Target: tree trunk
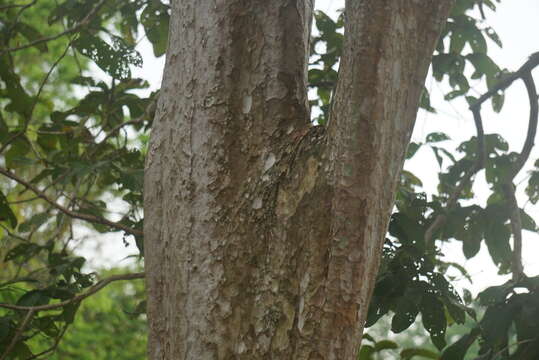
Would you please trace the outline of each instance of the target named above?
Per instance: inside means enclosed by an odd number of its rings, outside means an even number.
[[[149,358],[172,360],[187,359],[354,359],[359,343],[399,176],[417,110],[418,100],[433,49],[452,0],[349,0],[346,6],[346,40],[329,128],[310,127],[306,91],[306,69],[313,0],[180,0],[173,1],[168,53],[158,109],[152,133],[145,178],[145,255],[150,329]]]

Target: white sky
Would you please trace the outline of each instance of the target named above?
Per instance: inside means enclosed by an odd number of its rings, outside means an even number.
[[[539,34],[537,22],[539,18],[539,0],[503,0],[496,13],[487,12],[487,23],[498,32],[504,45],[503,50],[489,42],[489,54],[501,67],[516,70],[525,62],[531,53],[539,51]],[[438,109],[438,114],[430,114],[420,110],[413,136],[413,141],[423,141],[426,135],[435,131],[446,132],[454,142],[447,142],[447,148],[452,150],[462,141],[476,134],[472,117],[464,100],[458,100],[448,103],[443,100],[443,93],[447,92],[447,88],[428,78],[425,84],[431,92],[431,104]],[[515,84],[506,93],[505,105],[501,114],[492,113],[490,103],[483,107],[482,114],[486,133],[501,133],[509,143],[512,150],[520,151],[526,132],[529,108],[527,95],[523,86]],[[490,258],[484,244],[479,254],[474,258],[464,262],[460,243],[445,245],[443,249],[447,259],[463,264],[475,280],[472,286],[465,280],[458,284],[471,290],[474,294],[488,286],[504,282],[506,278],[496,276],[497,271]],[[405,168],[415,174],[423,181],[425,190],[431,195],[436,190],[438,165],[430,149],[420,149],[412,161],[405,164]],[[137,46],[144,59],[144,67],[133,69],[133,75],[149,80],[153,90],[159,87],[164,63],[164,56],[159,59],[153,57],[150,45],[146,40]],[[126,264],[122,259],[136,250],[133,243],[127,250],[123,246],[120,236],[111,233],[101,245],[101,254],[107,254],[93,264],[109,266]],[[539,275],[539,235],[524,231],[524,265],[527,275]],[[344,0],[317,0],[316,7],[330,14],[343,7]],[[480,201],[484,203],[489,194],[488,187],[482,176],[478,176],[474,189]],[[529,203],[525,210],[539,222],[539,207],[533,207]],[[87,241],[82,251],[95,254],[95,245]],[[526,203],[522,193],[525,182],[520,187],[519,205]],[[539,157],[539,149],[534,149],[530,163]],[[521,180],[526,177],[526,169],[516,178]],[[535,70],[535,79],[539,82],[539,70]],[[478,87],[479,93],[484,91]]]

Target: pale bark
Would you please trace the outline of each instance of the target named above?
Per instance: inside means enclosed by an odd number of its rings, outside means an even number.
[[[377,0],[348,2],[346,40],[333,112],[327,135],[323,127],[310,128],[306,94],[306,62],[312,5],[311,0],[214,0],[173,0],[169,48],[159,106],[153,128],[145,178],[145,254],[150,330],[149,359],[353,359],[359,342],[399,174],[417,110],[418,99],[434,45],[452,1]]]

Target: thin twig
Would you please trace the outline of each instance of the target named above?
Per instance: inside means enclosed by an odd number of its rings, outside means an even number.
[[[517,71],[510,74],[504,76],[501,81],[492,88],[487,92],[480,97],[475,103],[470,106],[470,110],[474,111],[474,108],[479,108],[482,103],[483,103],[499,92],[504,90],[510,86],[516,79],[522,78],[534,68],[539,65],[539,51],[530,56],[528,61],[521,66]]]
[[[49,198],[45,193],[38,189],[28,182],[22,179],[7,169],[0,167],[0,173],[22,185],[34,192],[38,197],[44,200],[57,209],[70,217],[90,222],[109,226],[116,229],[125,231],[127,233],[136,236],[142,236],[142,231],[136,230],[120,223],[111,221],[101,217],[72,211]]]
[[[144,119],[146,115],[145,113],[144,115],[128,121],[121,123],[117,125],[108,133],[106,135],[102,141],[98,144],[97,143],[96,147],[104,143],[118,131],[124,127],[129,125],[133,125],[141,123]]]
[[[94,294],[102,289],[112,282],[126,280],[141,279],[145,277],[145,272],[140,272],[138,273],[134,273],[115,275],[109,277],[101,280],[90,288],[87,291],[72,298],[58,303],[35,306],[23,306],[4,303],[0,303],[0,307],[15,310],[30,311],[35,312],[51,310],[60,308],[73,303],[77,303]]]
[[[145,118],[152,117],[152,114],[155,113],[158,97],[154,97],[146,107],[142,115],[134,119],[121,123],[117,125],[109,132],[105,136],[97,145],[96,143],[96,149],[102,144],[103,144],[118,131],[124,127],[128,125],[133,125],[138,124],[143,122]]]
[[[0,358],[0,360],[5,360],[22,335],[25,329],[32,317],[35,311],[32,309],[28,309],[26,316],[17,330],[14,336],[9,344]]]
[[[30,241],[26,238],[20,236],[10,231],[7,227],[0,223],[0,228],[4,229],[4,230],[8,235],[18,240],[25,242],[29,242]]]
[[[530,104],[530,114],[527,135],[522,149],[511,171],[506,178],[502,186],[503,191],[510,210],[510,220],[513,237],[512,261],[511,265],[513,280],[516,282],[524,276],[524,271],[522,261],[522,221],[519,206],[515,194],[515,187],[513,183],[514,178],[520,171],[529,158],[532,149],[534,144],[538,123],[539,107],[536,87],[531,74],[531,69],[529,69],[521,76],[524,82],[527,90]]]
[[[66,35],[79,31],[83,27],[87,25],[97,13],[107,0],[101,0],[82,20],[72,27],[58,34],[49,37],[45,37],[20,46],[5,49],[0,52],[0,56],[7,52],[13,52],[28,48],[42,43],[51,41],[59,38]]]

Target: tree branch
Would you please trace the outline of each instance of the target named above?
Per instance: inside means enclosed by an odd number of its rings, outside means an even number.
[[[158,98],[154,98],[148,105],[142,115],[134,119],[121,123],[117,125],[109,132],[105,136],[97,145],[96,143],[96,148],[103,144],[118,131],[124,127],[128,125],[133,125],[138,124],[143,122],[145,118],[152,117],[151,114],[155,113],[156,107],[157,102]]]
[[[109,226],[118,230],[122,230],[129,234],[136,236],[142,236],[143,232],[129,227],[118,222],[114,222],[101,217],[72,211],[49,198],[46,194],[29,183],[8,170],[0,167],[0,173],[22,185],[34,192],[38,197],[44,200],[58,210],[71,217],[90,222]]]
[[[531,75],[531,70],[539,65],[539,51],[530,56],[529,60],[521,66],[519,70],[507,76],[490,90],[484,94],[473,104],[468,108],[472,111],[477,132],[479,152],[476,163],[473,167],[468,170],[450,196],[447,203],[446,210],[452,209],[455,205],[461,192],[475,174],[484,167],[485,155],[484,132],[480,113],[481,105],[490,98],[511,85],[517,79],[522,78],[527,89],[530,101],[530,117],[527,136],[525,143],[514,168],[505,182],[511,184],[514,177],[522,168],[529,157],[531,150],[533,146],[536,132],[538,119],[538,112],[537,91]],[[433,237],[434,233],[444,224],[447,218],[445,214],[439,214],[427,229],[424,236],[425,242],[429,242]],[[519,212],[518,219],[516,214],[510,215],[520,224],[520,214]],[[515,242],[520,241],[521,237],[514,232]],[[521,248],[521,243],[515,244],[515,248]],[[514,189],[509,192],[505,191],[508,194],[512,192],[514,197]]]
[[[36,3],[36,0],[34,0],[29,3],[23,4],[11,4],[0,6],[0,10],[6,10],[12,8],[23,7],[27,7],[32,5]]]
[[[138,273],[134,273],[115,275],[109,277],[101,280],[90,288],[89,290],[72,298],[58,303],[35,306],[22,306],[4,303],[0,303],[0,307],[12,310],[17,310],[37,312],[51,310],[66,306],[72,303],[77,303],[94,294],[102,289],[112,282],[126,280],[141,279],[145,277],[145,272],[140,272]]]
[[[60,333],[55,339],[53,345],[47,349],[42,351],[42,352],[35,354],[24,360],[30,360],[35,359],[52,352],[56,351],[57,348],[67,329],[69,325],[70,324],[65,324],[62,329]]]
[[[537,90],[531,74],[531,69],[529,69],[522,75],[521,75],[527,90],[530,104],[530,114],[527,135],[523,147],[515,164],[502,186],[505,197],[510,209],[510,219],[513,238],[513,243],[512,262],[511,266],[513,278],[515,282],[519,280],[523,277],[524,273],[522,261],[522,223],[520,209],[515,194],[515,187],[513,183],[513,179],[520,171],[529,158],[532,149],[534,144],[538,124],[539,108]]]
[[[520,78],[524,78],[532,69],[539,65],[539,52],[537,52],[532,54],[529,58],[517,71],[507,75],[497,84],[491,89],[480,97],[475,103],[470,106],[470,110],[474,111],[473,110],[480,107],[480,105],[499,92],[504,90],[510,86],[514,81]]]
[[[534,144],[538,123],[539,109],[537,89],[531,74],[531,70],[527,70],[522,77],[527,90],[530,106],[530,112],[529,123],[525,142],[510,176],[511,180],[518,174],[528,159]]]

